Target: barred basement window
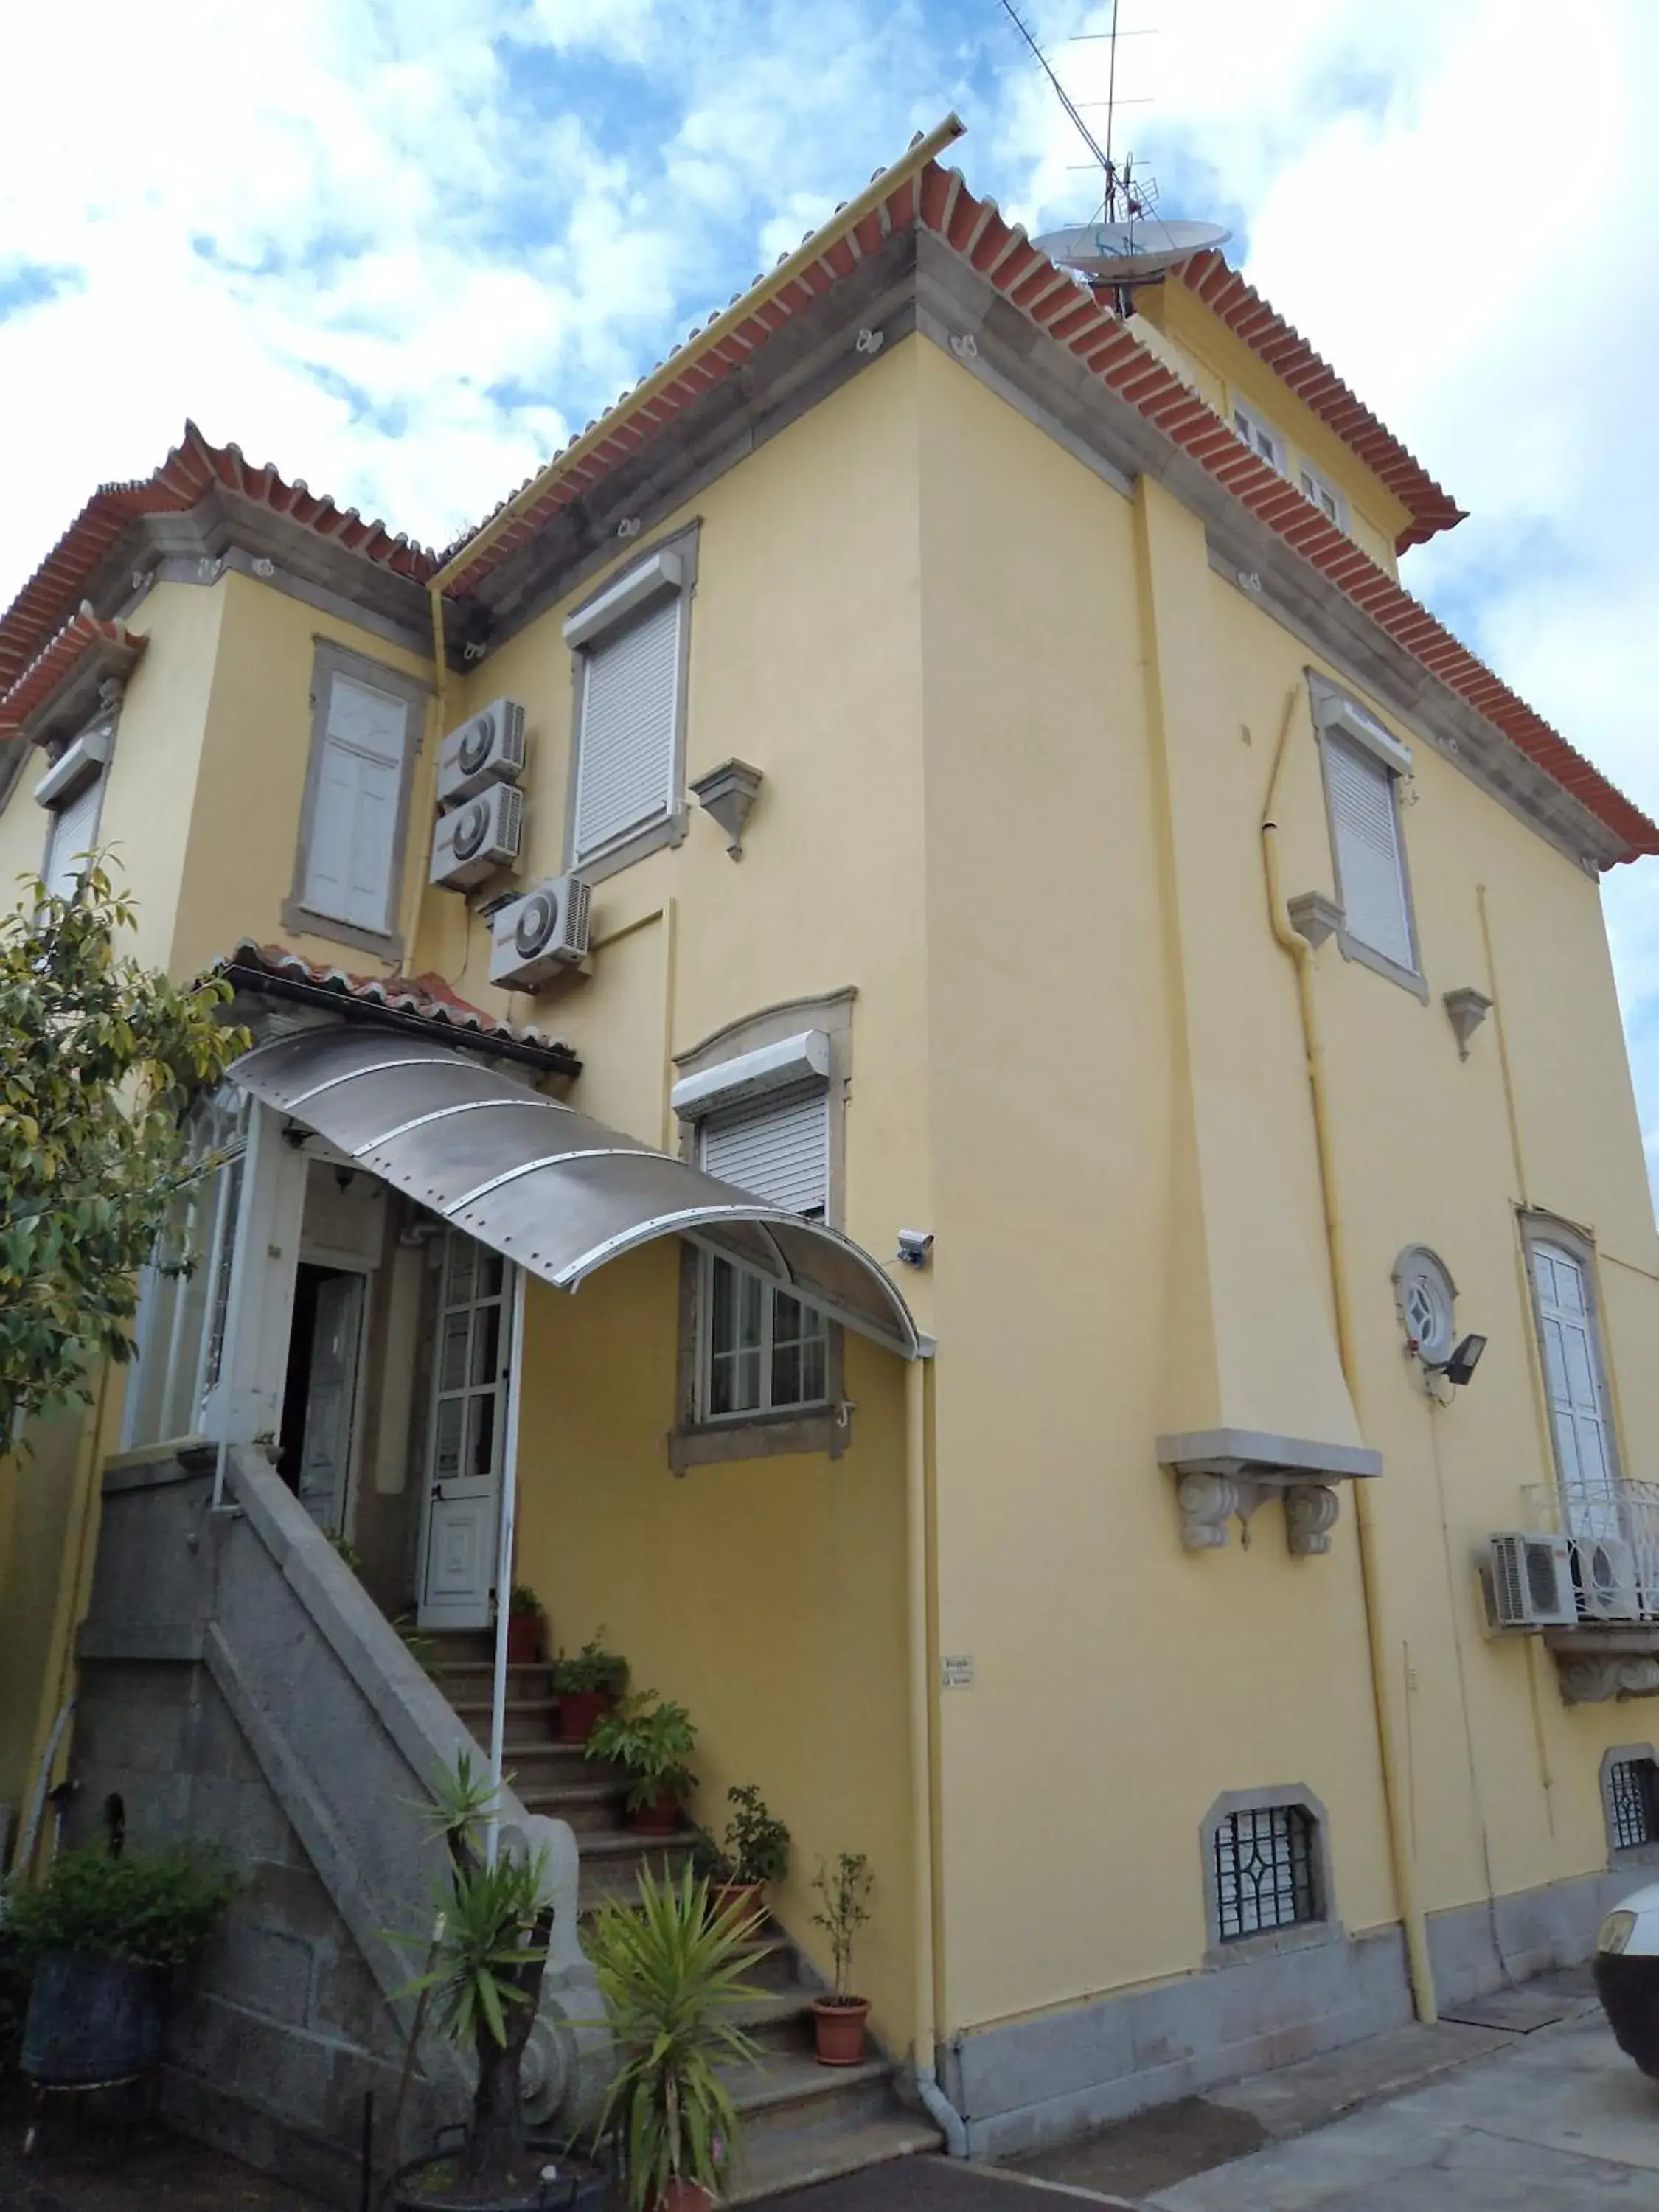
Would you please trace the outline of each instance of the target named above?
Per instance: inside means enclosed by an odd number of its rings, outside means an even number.
[[[1636,1849],[1659,1842],[1659,1766],[1651,1757],[1615,1760],[1607,1770],[1607,1790],[1608,1811],[1613,1848],[1621,1850]]]
[[[1305,1807],[1293,1804],[1233,1811],[1216,1824],[1212,1843],[1219,1940],[1224,1943],[1322,1918],[1322,1910],[1316,1870],[1316,1820]]]

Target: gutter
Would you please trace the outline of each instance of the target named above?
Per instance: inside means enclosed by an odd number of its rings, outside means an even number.
[[[1278,860],[1276,805],[1291,731],[1306,690],[1298,684],[1287,695],[1260,829],[1268,915],[1273,936],[1296,967],[1301,1023],[1312,1106],[1329,1277],[1340,1364],[1358,1416],[1359,1398],[1323,1066],[1323,1053],[1313,986],[1313,948],[1289,926],[1282,901]],[[1406,1944],[1412,1996],[1419,2021],[1431,2025],[1438,2017],[1431,1963],[1420,1901],[1396,1729],[1387,1697],[1389,1647],[1383,1620],[1382,1567],[1378,1555],[1370,1483],[1352,1483],[1372,1693],[1392,1868]]]

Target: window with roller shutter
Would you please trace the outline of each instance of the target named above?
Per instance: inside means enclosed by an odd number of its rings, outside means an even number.
[[[583,647],[574,809],[574,861],[579,866],[669,816],[675,808],[679,674],[684,596],[677,590],[660,599],[620,630]]]
[[[41,876],[48,891],[64,899],[71,896],[84,867],[87,855],[96,842],[105,781],[101,771],[82,784],[75,794],[52,811]]]
[[[830,1395],[830,1329],[826,1319],[757,1275],[710,1252],[700,1259],[698,1413],[706,1421],[776,1413],[827,1403]],[[698,1126],[698,1157],[706,1171],[805,1218],[823,1219],[829,1194],[829,1085],[811,1078],[714,1113]]]
[[[1340,903],[1344,910],[1345,939],[1376,954],[1395,969],[1415,974],[1417,963],[1394,773],[1385,762],[1346,736],[1328,730],[1324,738],[1326,778]]]

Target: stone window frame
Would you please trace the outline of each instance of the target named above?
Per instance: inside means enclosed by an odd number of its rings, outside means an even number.
[[[671,787],[678,797],[660,818],[649,822],[586,860],[576,860],[576,815],[588,642],[568,647],[571,666],[570,733],[562,854],[564,871],[574,871],[591,884],[601,882],[653,852],[684,842],[691,815],[685,796],[691,634],[697,585],[702,520],[699,517],[638,549],[633,558],[607,574],[563,618],[571,623],[626,581],[635,571],[665,552],[673,551],[683,565],[683,576],[675,595],[680,602]]]
[[[1411,778],[1410,750],[1363,699],[1310,667],[1307,672],[1312,720],[1318,745],[1322,790],[1337,906],[1342,910],[1341,871],[1335,815],[1332,805],[1328,757],[1333,739],[1371,753],[1389,770],[1401,884],[1413,963],[1404,966],[1349,932],[1345,909],[1336,933],[1342,957],[1387,977],[1427,1006],[1431,994],[1425,974],[1409,854],[1401,811],[1401,786]],[[1341,726],[1340,718],[1343,709],[1352,710],[1382,734],[1370,744],[1352,729]],[[1404,760],[1383,750],[1385,739]]]
[[[1205,1966],[1220,1966],[1294,1950],[1316,1948],[1346,1941],[1346,1930],[1337,1911],[1330,1844],[1330,1821],[1323,1801],[1300,1784],[1224,1791],[1214,1800],[1206,1814],[1200,1832],[1206,1939]],[[1223,1941],[1220,1933],[1220,1903],[1215,1867],[1216,1835],[1223,1821],[1239,1813],[1271,1811],[1293,1806],[1302,1808],[1313,1822],[1313,1872],[1319,1917],[1288,1926]]]
[[[390,962],[401,959],[404,947],[399,923],[407,862],[415,769],[422,749],[427,708],[434,692],[428,681],[397,670],[331,637],[315,635],[310,685],[311,726],[291,887],[280,911],[284,928],[369,952]],[[377,931],[320,912],[307,904],[304,896],[321,777],[331,685],[337,673],[404,702],[407,736],[388,876],[386,930]]]
[[[678,1284],[674,1427],[665,1439],[669,1466],[678,1476],[696,1467],[791,1455],[823,1454],[839,1459],[852,1440],[854,1408],[845,1397],[844,1328],[832,1319],[829,1325],[826,1360],[828,1402],[821,1406],[705,1422],[697,1418],[700,1249],[683,1239]],[[824,1031],[830,1041],[827,1224],[838,1229],[844,1224],[846,1182],[845,1117],[852,1073],[852,1020],[857,988],[849,986],[820,996],[785,1000],[723,1025],[672,1060],[678,1078],[692,1075],[813,1028]],[[679,1157],[696,1163],[696,1123],[681,1122]]]
[[[1607,1844],[1607,1863],[1610,1873],[1640,1866],[1659,1864],[1659,1825],[1650,1841],[1635,1846],[1620,1846],[1617,1842],[1611,1784],[1613,1766],[1645,1760],[1656,1767],[1656,1784],[1659,1784],[1659,1752],[1650,1741],[1611,1746],[1603,1754],[1598,1771],[1598,1784]],[[1656,1814],[1659,1814],[1659,1785],[1654,1792]]]

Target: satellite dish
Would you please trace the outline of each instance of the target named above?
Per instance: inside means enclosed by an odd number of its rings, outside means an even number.
[[[1127,221],[1107,221],[1051,232],[1035,238],[1031,242],[1054,261],[1097,282],[1124,283],[1152,277],[1226,241],[1231,233],[1223,226],[1189,221],[1166,221],[1156,217]]]

